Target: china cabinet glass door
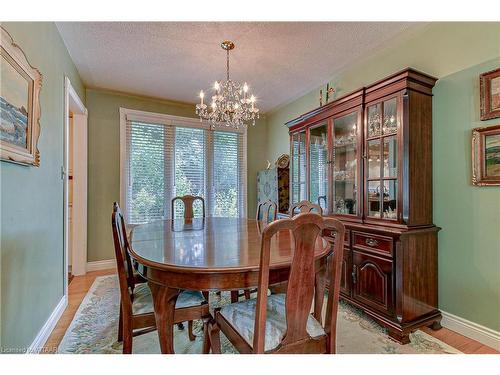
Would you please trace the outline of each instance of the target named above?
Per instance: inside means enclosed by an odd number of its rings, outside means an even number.
[[[358,190],[359,186],[358,163],[359,152],[358,147],[359,112],[357,111],[333,119],[333,146],[332,151],[333,173],[333,213],[341,215],[357,215],[358,211]]]
[[[329,154],[328,156],[328,123],[325,123],[309,128],[309,162],[310,166],[309,193],[309,200],[313,203],[319,204],[322,207],[324,215],[329,213],[328,177]]]
[[[397,220],[398,202],[397,203],[398,190],[398,134],[400,118],[398,111],[398,97],[393,97],[367,107],[366,132],[366,178],[367,182],[366,191],[366,216],[373,218],[381,218],[389,220]]]
[[[306,135],[305,130],[300,132],[299,132],[292,135],[291,150],[292,160],[291,192],[292,190],[291,199],[291,204],[307,199],[306,184],[307,180],[306,159]]]

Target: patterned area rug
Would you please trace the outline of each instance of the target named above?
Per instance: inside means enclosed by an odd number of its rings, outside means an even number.
[[[118,278],[114,275],[97,278],[82,302],[62,340],[58,349],[58,353],[71,353],[116,354],[121,353],[122,345],[116,341],[118,327],[119,295]],[[337,352],[347,354],[430,354],[461,353],[457,350],[421,331],[417,331],[410,336],[411,342],[406,345],[401,345],[391,340],[384,329],[359,310],[345,303],[341,303],[338,318]],[[174,345],[176,353],[201,353],[203,340],[201,320],[194,323],[194,333],[198,336],[194,342],[189,341],[187,333],[187,327],[183,330],[174,327]],[[157,332],[153,332],[134,338],[133,345],[133,353],[160,353]],[[230,302],[229,292],[223,292],[221,298],[211,292],[210,299],[211,308],[217,307]],[[238,353],[225,337],[221,335],[222,353]]]

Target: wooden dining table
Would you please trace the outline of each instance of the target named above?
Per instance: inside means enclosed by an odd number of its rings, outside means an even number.
[[[174,353],[173,340],[173,321],[176,299],[181,290],[211,291],[251,289],[257,287],[259,270],[261,246],[261,233],[266,224],[255,220],[239,218],[196,218],[191,220],[179,219],[158,221],[134,226],[130,236],[130,252],[137,270],[147,281],[152,293],[156,322],[162,353]],[[293,234],[288,230],[278,232],[271,241],[271,255],[269,285],[282,283],[287,280],[295,247]],[[316,241],[315,260],[316,284],[315,292],[314,315],[320,321],[324,294],[327,257],[331,251],[331,245],[319,235]]]

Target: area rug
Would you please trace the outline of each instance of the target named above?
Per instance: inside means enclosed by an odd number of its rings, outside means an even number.
[[[118,280],[116,275],[97,277],[75,315],[58,348],[58,353],[79,354],[87,353],[98,354],[117,354],[122,352],[122,344],[117,342],[119,302],[119,293]],[[460,353],[459,351],[435,338],[421,331],[414,332],[410,337],[411,342],[406,345],[400,345],[389,338],[385,329],[380,326],[359,310],[345,303],[341,303],[339,307],[338,321],[337,352],[345,354],[431,354]],[[194,324],[194,332],[197,336],[194,342],[189,341],[187,333],[187,326],[183,331],[174,326],[174,347],[176,353],[190,354],[201,353],[203,340],[202,333],[202,322],[197,320]],[[155,354],[160,353],[157,331],[133,338],[133,353]],[[223,291],[221,297],[211,292],[210,297],[210,304],[212,309],[230,302],[230,294]],[[221,333],[221,342],[222,352],[228,354],[238,352]]]

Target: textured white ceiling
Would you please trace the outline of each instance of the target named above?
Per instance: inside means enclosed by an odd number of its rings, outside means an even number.
[[[235,42],[237,48],[231,52],[231,77],[236,80],[247,81],[258,98],[258,106],[265,112],[298,97],[325,82],[341,69],[374,49],[382,47],[388,40],[419,25],[414,23],[352,22],[212,22],[139,22],[70,22],[56,24],[85,85],[142,95],[194,103],[198,101],[197,95],[200,89],[209,89],[215,80],[225,78],[225,52],[219,47],[222,40],[229,39]]]

